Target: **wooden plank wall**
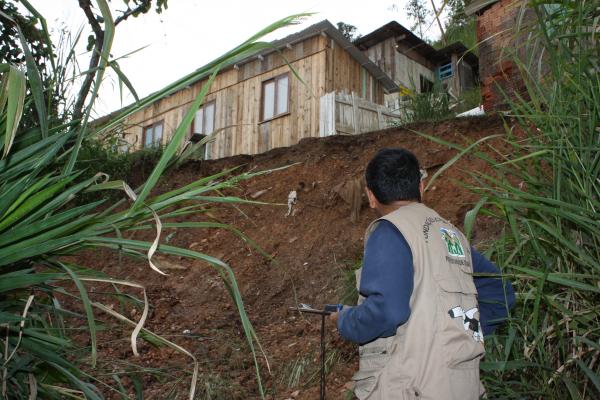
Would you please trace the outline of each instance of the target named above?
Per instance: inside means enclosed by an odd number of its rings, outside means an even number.
[[[331,39],[329,46],[331,50],[330,62],[333,67],[331,70],[331,89],[328,86],[328,90],[333,90],[349,94],[354,93],[365,99],[379,104],[383,104],[384,98],[384,91],[382,85],[347,52]],[[363,85],[363,74],[365,75],[366,81],[366,89]]]
[[[394,37],[390,37],[368,49],[365,53],[369,58],[385,72],[397,83],[403,86],[412,89],[414,87],[419,94],[420,92],[420,85],[419,76],[420,74],[434,82],[436,65],[412,49],[400,42],[396,50],[396,41]]]
[[[316,35],[282,50],[283,56],[277,52],[266,55],[261,59],[256,58],[237,67],[232,67],[218,74],[204,102],[215,101],[215,131],[214,140],[207,147],[208,158],[218,158],[240,154],[256,154],[278,147],[294,145],[304,137],[319,136],[320,98],[328,91],[361,94],[365,75],[367,99],[383,105],[384,93],[382,86],[348,53],[326,35]],[[125,138],[135,150],[143,147],[143,127],[160,121],[164,122],[163,145],[168,143],[205,81],[200,81],[190,87],[158,101],[128,118],[125,125]],[[262,82],[285,72],[289,73],[289,113],[267,122],[260,122],[260,113]],[[303,82],[295,77],[283,57],[288,60]]]
[[[320,52],[291,63],[304,83],[294,77],[287,65],[279,67],[267,72],[226,88],[209,97],[216,100],[216,114],[215,129],[227,128],[215,134],[215,141],[209,145],[209,158],[219,158],[237,154],[254,154],[264,152],[270,149],[294,144],[304,137],[319,136],[319,87],[323,87],[324,75],[325,52]],[[259,121],[262,81],[284,73],[289,73],[289,88],[290,98],[288,114],[265,122]]]
[[[238,154],[255,154],[275,147],[286,146],[297,143],[303,137],[318,136],[319,132],[318,120],[319,98],[325,91],[326,56],[325,51],[327,39],[319,34],[282,50],[282,54],[277,52],[266,55],[261,59],[255,59],[236,68],[232,67],[218,74],[204,102],[215,101],[215,130],[218,130],[214,140],[209,146],[209,157],[215,158]],[[168,142],[206,80],[202,80],[183,90],[160,100],[129,117],[125,124],[125,140],[129,142],[133,149],[143,148],[143,128],[154,123],[164,121],[163,146]],[[289,115],[280,117],[268,122],[259,122],[262,81],[289,71],[290,110]],[[284,59],[287,59],[303,80],[304,84],[295,77]]]
[[[392,112],[386,107],[358,97],[353,94],[349,95],[342,93],[336,93],[334,99],[334,103],[332,111],[336,114],[325,117],[335,121],[335,133],[342,134],[357,134],[387,128],[394,122],[400,122],[400,115]],[[329,135],[330,133],[324,132],[323,136]],[[330,96],[334,92],[325,95]]]

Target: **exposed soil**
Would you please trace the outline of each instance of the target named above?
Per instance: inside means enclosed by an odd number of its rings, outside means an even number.
[[[430,177],[457,152],[418,136],[410,130],[417,130],[463,146],[485,136],[504,132],[502,120],[486,117],[416,125],[406,129],[393,129],[361,135],[305,139],[296,146],[278,149],[256,156],[239,156],[213,161],[187,163],[164,178],[157,192],[167,191],[234,166],[243,165],[240,171],[255,171],[285,166],[289,168],[241,182],[238,189],[228,194],[270,203],[286,203],[289,191],[299,189],[293,216],[286,216],[287,206],[263,205],[223,206],[208,213],[186,217],[190,221],[212,219],[233,225],[242,231],[273,257],[272,261],[261,255],[236,235],[226,230],[208,229],[163,230],[162,242],[202,252],[224,260],[233,268],[249,315],[270,363],[271,375],[261,360],[261,373],[271,399],[318,399],[318,374],[306,385],[311,374],[316,373],[318,364],[320,321],[319,317],[301,317],[287,310],[297,301],[318,305],[338,302],[348,284],[349,271],[361,258],[363,232],[375,215],[364,202],[356,223],[351,222],[351,206],[332,190],[335,186],[362,176],[365,165],[378,149],[386,147],[404,147],[414,152]],[[236,310],[218,274],[208,264],[158,255],[158,260],[169,273],[167,277],[154,273],[143,260],[120,257],[108,251],[81,254],[82,263],[98,267],[111,276],[135,281],[146,286],[152,309],[145,327],[172,340],[192,352],[201,364],[197,398],[259,398],[253,363]],[[191,367],[189,359],[165,347],[156,348],[140,340],[141,358],[133,358],[128,342],[130,328],[113,329],[100,335],[99,357],[116,370],[123,369],[126,362],[135,362],[149,369],[141,376],[146,399],[187,398]],[[441,175],[425,195],[424,202],[459,227],[477,197],[460,186],[471,181],[467,172],[486,169],[484,163],[467,155]],[[346,386],[358,365],[355,346],[342,342],[328,325],[328,352],[336,359],[328,376],[327,399],[344,399],[348,391]],[[474,233],[474,244],[492,238],[498,229],[482,220]],[[298,386],[287,387],[294,373],[303,372]],[[150,239],[151,233],[126,234],[127,238]],[[139,311],[125,308],[131,319],[139,319]],[[131,381],[125,378],[124,385],[131,387]]]

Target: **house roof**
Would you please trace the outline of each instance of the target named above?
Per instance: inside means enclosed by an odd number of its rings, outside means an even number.
[[[467,6],[465,6],[465,14],[468,16],[481,12],[488,7],[499,1],[500,0],[476,0]]]
[[[308,27],[303,30],[278,40],[271,42],[273,48],[263,50],[235,62],[235,64],[240,65],[254,60],[259,56],[264,56],[273,53],[288,45],[292,45],[299,42],[320,34],[325,33],[330,37],[341,47],[346,51],[363,67],[380,82],[386,91],[390,93],[398,91],[399,87],[394,81],[344,36],[340,32],[333,24],[327,20],[323,20]]]
[[[479,64],[479,59],[474,53],[470,52],[468,48],[461,42],[455,42],[441,49],[437,50],[440,53],[450,58],[452,54],[458,54],[466,62],[472,67],[477,67]]]
[[[407,43],[411,49],[420,54],[426,58],[435,62],[439,62],[443,61],[440,56],[437,50],[414,34],[411,31],[395,21],[391,21],[372,32],[358,39],[354,42],[357,47],[362,50],[366,50],[374,45],[391,37],[404,36],[402,42]]]
[[[441,49],[436,49],[418,37],[409,30],[395,21],[391,21],[372,32],[356,40],[355,45],[360,49],[364,50],[391,37],[403,36],[401,41],[408,44],[410,48],[429,60],[439,64],[451,61],[451,54],[459,54],[466,62],[472,66],[478,66],[478,57],[467,49],[461,42],[455,42]]]
[[[391,93],[399,91],[398,85],[384,72],[365,55],[354,45],[340,33],[338,29],[327,20],[323,20],[304,29],[298,32],[277,40],[271,42],[272,48],[265,49],[251,54],[245,57],[234,59],[227,63],[221,68],[220,72],[227,70],[254,60],[258,57],[267,55],[280,50],[286,46],[291,45],[320,34],[325,33],[353,57],[357,62],[374,76],[382,85],[387,92]],[[92,124],[99,126],[132,107],[138,103],[133,103],[129,105],[94,120]],[[197,82],[205,78],[210,75],[211,71],[200,75],[191,80],[189,78],[194,75],[194,72],[183,77],[174,82],[179,84],[188,86]],[[181,89],[177,89],[151,101],[156,101],[168,96]],[[146,101],[151,97],[156,96],[157,92],[140,99],[140,103]]]

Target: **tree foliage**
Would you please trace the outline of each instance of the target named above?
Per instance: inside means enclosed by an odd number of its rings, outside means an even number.
[[[9,400],[82,398],[100,400],[109,392],[109,398],[130,398],[118,376],[126,371],[115,372],[115,365],[108,366],[109,375],[99,371],[98,332],[104,328],[107,315],[132,328],[130,339],[133,354],[139,356],[137,342],[143,339],[154,345],[167,346],[190,357],[193,371],[188,398],[193,400],[200,366],[194,354],[142,327],[149,313],[149,302],[144,287],[134,282],[110,278],[90,265],[74,264],[76,259],[64,257],[86,249],[108,248],[125,255],[145,259],[154,271],[163,272],[151,261],[155,252],[193,259],[213,266],[222,279],[239,313],[243,330],[257,375],[257,391],[264,397],[258,359],[257,335],[246,313],[233,271],[229,265],[209,255],[161,243],[161,228],[221,228],[231,230],[252,247],[258,247],[235,228],[212,221],[190,221],[182,225],[177,218],[186,215],[199,215],[212,204],[246,202],[234,197],[220,197],[221,191],[233,187],[239,181],[261,173],[232,176],[231,170],[197,180],[183,187],[155,196],[151,193],[162,174],[183,159],[176,154],[188,131],[193,118],[221,67],[241,57],[258,52],[267,46],[259,39],[281,27],[296,23],[299,16],[293,16],[273,23],[234,49],[198,70],[122,111],[103,126],[91,126],[71,120],[65,123],[51,119],[44,101],[38,101],[54,87],[65,88],[58,80],[65,78],[59,65],[50,69],[52,76],[42,81],[27,40],[16,42],[22,53],[12,50],[13,63],[0,62],[0,347],[0,398]],[[169,144],[165,147],[148,178],[136,189],[121,180],[111,180],[99,166],[87,165],[87,169],[96,168],[92,177],[84,175],[78,154],[84,140],[100,135],[112,124],[119,124],[128,116],[141,110],[156,99],[164,97],[206,77],[209,77],[191,104]],[[109,59],[116,21],[147,11],[149,2],[124,2],[138,7],[129,9],[114,19],[107,0],[96,0],[101,16],[97,15],[89,0],[79,0],[79,4],[99,28],[103,39],[97,68],[84,72],[91,79],[89,103],[82,110],[81,121],[87,121],[106,69],[113,67]],[[115,291],[106,295],[139,310],[140,318],[135,322],[104,303],[107,298],[85,288],[91,285],[102,286]],[[140,230],[155,231],[154,242],[126,239],[127,235]],[[113,204],[105,193],[117,190],[123,198]],[[28,118],[35,126],[28,130],[20,129],[19,125]],[[44,18],[33,9],[29,9],[37,18],[47,35]],[[35,104],[36,118],[29,116],[28,104]],[[90,342],[86,348],[81,348],[74,336]],[[5,14],[8,21],[19,31],[19,23]],[[60,64],[50,52],[51,64]],[[94,193],[93,198],[85,198],[85,193]]]
[[[86,17],[88,23],[92,31],[88,38],[88,50],[91,51],[91,55],[88,66],[88,70],[93,72],[87,73],[81,86],[73,108],[73,120],[79,121],[84,114],[84,107],[90,91],[94,77],[93,71],[98,69],[101,62],[101,54],[106,44],[104,40],[106,32],[103,24],[104,20],[103,16],[97,12],[91,0],[79,0],[79,5]],[[135,18],[150,11],[153,5],[156,13],[161,13],[168,8],[168,0],[123,0],[127,10],[117,11],[119,15],[113,20],[114,27],[131,17]]]
[[[14,2],[9,0],[0,0],[0,62],[21,66],[25,66],[26,58],[22,45],[21,40],[26,42],[39,73],[42,83],[48,90],[43,92],[44,102],[49,105],[48,114],[53,118],[57,118],[57,93],[53,91],[52,77],[53,75],[51,59],[55,57],[55,50],[47,37],[47,33],[40,25],[40,21],[36,16],[21,13]],[[30,103],[25,106],[26,110],[19,129],[24,130],[31,129],[39,119],[34,103]]]
[[[445,22],[445,31],[447,42],[446,44],[450,44],[454,42],[462,42],[465,46],[473,51],[476,51],[477,40],[476,29],[476,16],[467,16],[465,13],[466,0],[446,0],[449,8],[449,12]],[[442,48],[442,44],[439,41],[434,44]]]
[[[341,32],[343,36],[351,42],[355,41],[356,40],[362,36],[357,32],[357,28],[353,25],[345,23],[341,21],[337,23],[337,29]]]
[[[45,77],[49,77],[49,61],[50,57],[53,53],[53,49],[49,43],[45,40],[45,33],[39,26],[38,20],[35,16],[29,15],[23,15],[17,8],[13,1],[4,0],[0,0],[0,59],[3,62],[17,65],[25,63],[25,56],[21,47],[17,26],[9,18],[15,21],[20,28],[25,38],[28,43],[33,57],[38,67]]]
[[[409,0],[406,5],[405,8],[407,15],[413,22],[411,26],[411,30],[414,31],[418,30],[419,36],[422,40],[424,37],[424,31],[427,27],[428,18],[433,14],[426,5],[424,0]]]

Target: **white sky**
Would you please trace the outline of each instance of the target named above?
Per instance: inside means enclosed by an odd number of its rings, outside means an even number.
[[[318,13],[297,26],[289,27],[276,32],[267,39],[271,40],[288,35],[326,18],[335,25],[339,20],[356,26],[360,34],[366,34],[394,19],[409,28],[411,24],[404,13],[404,5],[407,0],[267,0],[263,1],[223,0],[210,1],[194,0],[169,0],[169,8],[158,16],[154,11],[136,18],[130,18],[117,26],[112,52],[113,57],[119,57],[146,46],[146,48],[119,61],[121,68],[131,81],[139,96],[143,97],[163,87],[214,59],[237,45],[261,29],[279,19],[295,13],[310,12]],[[76,0],[30,0],[33,6],[45,16],[51,30],[56,31],[58,27],[63,26],[74,32],[84,25],[85,18]],[[127,94],[121,103],[118,85],[115,77],[111,75],[104,84],[95,108],[96,116],[105,114],[133,101],[133,96]],[[85,51],[87,32],[83,37],[80,55],[82,70],[87,63]],[[125,9],[122,0],[112,0],[111,6],[114,10]],[[433,23],[426,36],[433,37],[438,35],[437,26]],[[119,12],[114,12],[113,17],[119,16]]]

